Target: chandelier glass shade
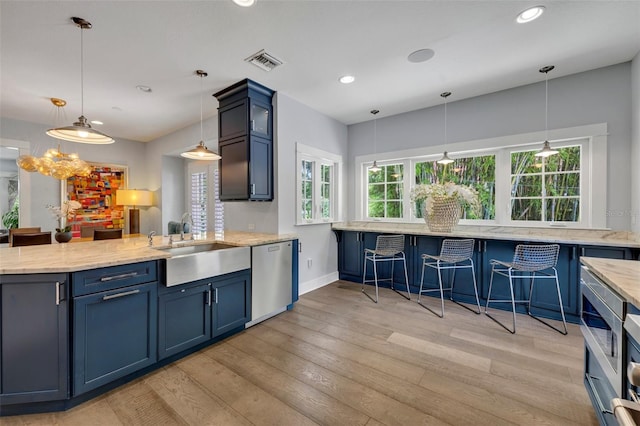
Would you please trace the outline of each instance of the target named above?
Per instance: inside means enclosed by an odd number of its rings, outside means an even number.
[[[20,155],[16,161],[17,165],[22,169],[28,172],[38,172],[45,176],[50,176],[56,179],[63,180],[75,175],[84,176],[88,176],[91,172],[91,168],[89,164],[79,158],[75,153],[69,154],[62,152],[59,147],[48,149],[42,157],[37,157],[30,155]]]
[[[81,56],[81,114],[77,121],[70,126],[49,129],[45,134],[58,139],[79,143],[94,144],[109,144],[114,143],[114,139],[107,135],[92,128],[84,114],[84,95],[83,82],[84,78],[83,65],[83,30],[92,28],[92,24],[82,18],[72,17],[73,22],[80,28],[81,40],[81,46],[80,50]]]

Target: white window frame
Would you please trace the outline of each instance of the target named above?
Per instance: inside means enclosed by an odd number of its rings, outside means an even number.
[[[398,222],[405,222],[407,219],[408,210],[406,206],[413,203],[410,203],[409,195],[406,189],[408,176],[407,172],[408,168],[411,163],[409,159],[404,159],[400,160],[393,160],[377,161],[377,165],[380,167],[391,165],[403,165],[403,196],[402,200],[403,208],[403,216],[400,218],[390,218],[368,217],[368,169],[372,167],[373,163],[372,161],[362,165],[364,177],[363,175],[365,189],[363,195],[363,205],[362,205],[364,220],[371,221]]]
[[[205,232],[213,230],[215,215],[215,209],[216,197],[214,185],[214,171],[217,166],[211,162],[195,161],[189,161],[187,165],[187,175],[185,185],[186,185],[188,209],[189,213],[192,214],[192,219],[195,223],[195,217],[193,217],[193,212],[192,208],[193,204],[192,174],[205,173],[207,178],[205,191],[207,195],[206,216],[206,225],[203,231]]]
[[[342,186],[342,156],[324,151],[320,149],[308,146],[301,143],[296,143],[296,225],[306,225],[332,223],[340,221],[341,213],[341,207],[340,203],[341,197],[340,191]],[[312,194],[312,218],[306,220],[302,219],[302,161],[306,161],[312,163],[312,179],[313,183]],[[331,166],[330,213],[330,217],[326,218],[322,218],[321,187],[321,165]]]
[[[489,225],[527,227],[550,227],[596,229],[606,229],[607,147],[607,123],[599,123],[568,128],[549,130],[548,139],[552,146],[562,147],[581,144],[581,210],[579,222],[554,222],[512,221],[510,215],[510,154],[511,150],[537,149],[541,147],[546,135],[544,131],[448,144],[446,147],[451,157],[496,154],[496,188],[495,201],[496,211],[495,220],[460,220],[461,225]],[[355,216],[357,220],[419,223],[424,220],[416,218],[413,212],[414,207],[410,201],[410,192],[415,180],[415,162],[438,160],[442,155],[445,145],[434,146],[401,151],[363,155],[355,158],[354,166],[355,188],[356,193]],[[367,168],[371,167],[374,160],[380,165],[405,162],[403,219],[367,218]]]

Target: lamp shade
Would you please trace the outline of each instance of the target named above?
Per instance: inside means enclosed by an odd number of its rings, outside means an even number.
[[[152,206],[152,192],[145,190],[138,190],[134,189],[132,190],[120,189],[116,191],[116,205],[135,206]]]

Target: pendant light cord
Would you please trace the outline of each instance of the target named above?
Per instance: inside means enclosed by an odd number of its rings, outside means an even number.
[[[548,72],[545,72],[545,140],[548,141]]]
[[[200,88],[200,122],[201,138],[201,142],[203,142],[203,99],[202,101],[203,85],[202,80],[203,76],[204,75],[200,74],[200,81],[201,79]]]
[[[445,140],[445,150],[446,152],[447,140],[448,142],[447,127],[447,96],[445,96],[444,99],[445,101],[444,106],[445,118],[444,122]]]
[[[81,61],[81,111],[81,115],[84,116],[84,100],[83,83],[84,77],[83,62],[84,64],[83,53],[84,50],[83,45],[83,36],[84,28],[81,24],[80,26],[81,32],[81,55],[80,53]]]

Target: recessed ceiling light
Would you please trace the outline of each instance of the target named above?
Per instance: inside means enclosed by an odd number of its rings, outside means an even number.
[[[339,81],[344,84],[349,84],[354,82],[355,81],[355,77],[351,75],[346,75],[339,78]]]
[[[258,0],[233,0],[234,3],[240,6],[245,7],[249,7],[254,5],[257,1]]]
[[[91,124],[98,125],[102,125],[105,124],[101,121],[96,120],[92,120],[91,123]]]
[[[409,62],[416,63],[424,62],[432,58],[435,54],[435,52],[431,49],[426,48],[428,49],[423,49],[417,50],[409,54],[407,58]]]
[[[141,85],[137,85],[136,88],[141,91],[147,93],[153,92],[152,91],[152,89],[148,86]]]
[[[532,21],[536,19],[541,16],[545,9],[545,6],[536,6],[529,8],[522,12],[518,15],[516,21],[519,23],[527,23]]]

